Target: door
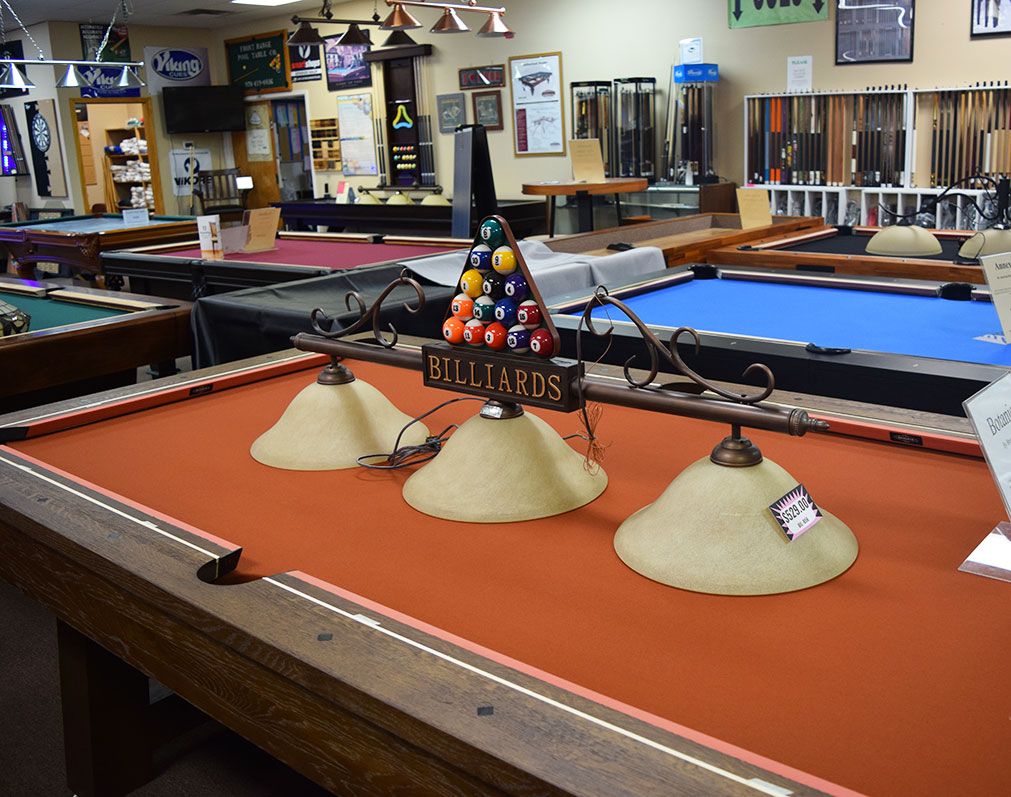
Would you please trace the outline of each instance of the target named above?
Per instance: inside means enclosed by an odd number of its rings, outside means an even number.
[[[247,196],[247,207],[251,209],[269,207],[271,203],[280,201],[280,193],[274,136],[272,128],[273,121],[269,102],[247,103],[246,110],[246,131],[232,132],[234,162],[243,175],[251,176],[253,180],[253,187]]]
[[[283,201],[291,201],[313,196],[311,164],[311,146],[308,133],[304,101],[300,98],[296,100],[272,100],[272,105],[280,181],[280,194]]]

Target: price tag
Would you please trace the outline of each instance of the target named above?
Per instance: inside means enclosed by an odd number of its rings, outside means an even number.
[[[150,221],[148,208],[140,208],[138,209],[124,209],[122,213],[124,224],[130,226],[140,226],[147,225]]]
[[[815,525],[823,517],[803,484],[799,485],[768,507],[788,539],[792,541]]]

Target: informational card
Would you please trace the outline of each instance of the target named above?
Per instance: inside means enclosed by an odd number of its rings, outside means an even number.
[[[791,92],[808,92],[812,91],[813,57],[809,55],[787,56],[787,84],[786,91]]]
[[[1001,253],[1003,254],[986,255],[979,258],[987,284],[990,290],[993,305],[996,311],[1001,325],[1005,340],[1011,340],[1011,253]]]
[[[223,260],[223,249],[220,234],[220,217],[217,215],[197,216],[197,229],[201,252],[201,256],[205,259],[214,260]]]
[[[792,541],[813,527],[822,517],[821,513],[803,484],[798,484],[795,488],[773,503],[769,508],[777,522],[789,540]]]
[[[578,182],[597,183],[604,183],[606,179],[599,139],[578,139],[569,141],[573,180]]]
[[[244,212],[242,225],[223,228],[220,234],[223,252],[227,254],[240,253],[256,253],[275,249],[275,239],[280,217],[280,208],[260,208]]]
[[[135,208],[133,209],[125,209],[122,211],[123,221],[125,225],[136,226],[140,226],[148,224],[150,220],[149,212],[147,208]]]
[[[767,189],[758,189],[752,188],[748,189],[738,188],[736,192],[742,230],[762,226],[767,226],[772,224],[769,195]]]

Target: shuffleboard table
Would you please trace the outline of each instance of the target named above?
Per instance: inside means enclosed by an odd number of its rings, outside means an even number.
[[[773,225],[742,229],[739,215],[727,213],[705,213],[665,220],[640,223],[608,229],[554,237],[543,242],[555,252],[590,255],[607,255],[613,252],[637,246],[651,246],[660,248],[663,252],[668,266],[704,261],[707,252],[714,248],[740,244],[770,236],[822,227],[824,221],[819,217],[773,217]]]
[[[421,515],[401,500],[404,471],[289,472],[252,461],[248,446],[315,375],[325,358],[286,354],[93,398],[92,402],[6,416],[0,426],[0,575],[52,609],[59,618],[70,787],[78,793],[139,784],[149,692],[136,673],[153,678],[330,790],[345,793],[531,794],[892,795],[1007,794],[1011,789],[1008,766],[1011,633],[1007,583],[958,571],[961,562],[1005,513],[971,436],[962,455],[823,433],[796,439],[757,431],[750,437],[856,533],[861,552],[849,571],[810,590],[763,597],[714,596],[678,590],[647,580],[622,564],[611,547],[614,530],[727,432],[718,424],[606,405],[596,428],[606,444],[607,489],[595,502],[559,517],[505,525],[448,522]],[[351,361],[351,368],[414,416],[453,395],[422,386],[419,372]],[[466,401],[445,407],[428,420],[433,428],[465,420],[479,405]],[[539,413],[564,436],[579,431],[578,414]],[[461,489],[505,490],[489,472]],[[852,433],[867,420],[849,413],[843,428]]]
[[[19,276],[28,279],[35,278],[35,265],[40,262],[53,262],[67,266],[75,273],[96,274],[101,272],[100,254],[105,251],[139,245],[163,243],[192,239],[196,234],[196,221],[194,217],[174,216],[153,216],[145,223],[124,222],[122,214],[93,214],[32,221],[0,224],[0,245],[13,259]]]
[[[678,327],[689,326],[699,331],[702,351],[699,361],[712,378],[738,382],[749,364],[763,361],[773,369],[779,387],[805,393],[961,416],[962,401],[1011,369],[1011,355],[987,288],[963,284],[698,264],[667,269],[626,284],[608,286],[611,295],[622,300],[665,341]],[[599,329],[606,329],[611,318],[616,330],[609,344],[583,331],[584,358],[618,364],[637,355],[639,367],[646,367],[645,353],[635,327],[616,308],[594,310]],[[583,291],[548,299],[567,356],[575,356],[575,341],[589,293]],[[695,362],[689,335],[679,340],[686,363]]]
[[[941,254],[916,257],[897,257],[867,254],[866,247],[871,238],[881,227],[825,226],[819,228],[774,234],[744,243],[730,243],[711,249],[703,259],[712,264],[786,269],[820,273],[856,274],[868,276],[960,282],[984,284],[985,280],[978,261],[973,258],[960,258],[958,252],[962,245],[975,232],[952,230],[931,230],[941,243]]]
[[[161,373],[175,373],[175,359],[191,355],[190,302],[60,285],[55,283],[0,277],[0,301],[30,315],[29,331],[0,338],[0,410],[5,411],[135,382],[137,368],[152,364]]]
[[[193,298],[314,277],[363,266],[402,261],[469,247],[471,242],[449,238],[420,238],[411,236],[301,232],[279,232],[273,249],[254,253],[229,253],[221,260],[210,260],[203,257],[197,241],[192,240],[174,244],[138,247],[102,254],[102,269],[113,286],[122,286],[125,278],[129,278],[131,291]]]

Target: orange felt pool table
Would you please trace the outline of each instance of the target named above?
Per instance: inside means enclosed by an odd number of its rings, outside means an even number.
[[[403,471],[288,472],[254,463],[247,448],[315,374],[324,358],[286,353],[96,397],[86,406],[27,412],[0,418],[0,574],[52,608],[71,637],[95,642],[316,781],[338,792],[391,794],[399,789],[437,793],[718,794],[997,794],[1011,791],[1006,755],[1011,736],[1009,584],[957,571],[958,565],[1004,514],[986,467],[965,437],[961,455],[824,433],[795,438],[759,431],[749,436],[857,534],[861,551],[852,568],[828,583],[797,593],[749,598],[702,595],[655,584],[623,566],[611,547],[614,529],[726,434],[718,424],[606,405],[596,430],[606,446],[607,490],[591,505],[555,518],[505,525],[446,522],[420,514],[402,502]],[[410,414],[419,414],[453,395],[423,387],[418,372],[356,361],[350,367]],[[68,764],[70,786],[81,794],[108,770],[122,778],[124,750],[78,715],[67,731],[93,734],[74,748],[94,751],[85,764]],[[480,404],[460,401],[427,419],[433,431],[471,416]],[[565,435],[579,431],[578,416],[536,411]],[[472,491],[508,489],[488,473],[467,476]],[[855,430],[864,422],[851,418],[836,428]]]

